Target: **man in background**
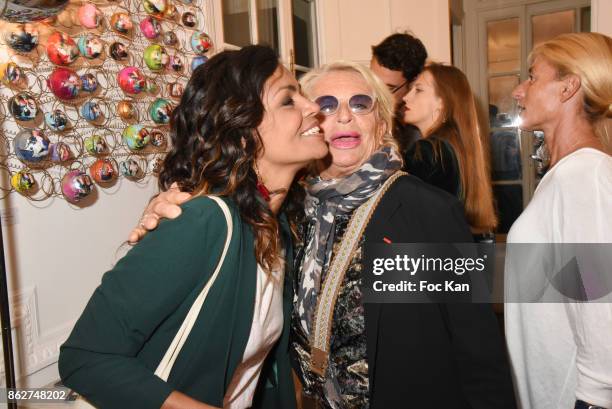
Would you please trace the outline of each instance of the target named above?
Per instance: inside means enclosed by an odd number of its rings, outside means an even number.
[[[370,65],[372,70],[388,87],[394,97],[396,104],[396,108],[393,133],[399,143],[402,155],[409,145],[421,136],[416,127],[404,123],[402,119],[404,107],[402,99],[408,92],[411,83],[423,69],[427,56],[427,52],[422,42],[417,38],[407,33],[396,33],[386,37],[380,44],[371,47],[373,53]]]

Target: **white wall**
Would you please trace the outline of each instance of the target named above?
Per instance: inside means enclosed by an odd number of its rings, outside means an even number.
[[[137,224],[141,213],[152,194],[157,191],[156,179],[152,178],[139,184],[120,178],[116,185],[107,190],[97,187],[97,201],[89,207],[81,208],[70,205],[60,197],[41,202],[30,202],[15,192],[1,201],[4,247],[7,260],[8,281],[11,301],[11,310],[18,378],[22,378],[19,383],[24,386],[39,387],[58,379],[56,363],[60,344],[64,342],[72,327],[104,272],[115,262],[120,246],[133,226]]]
[[[592,31],[601,33],[612,37],[612,0],[591,0],[591,27]]]
[[[318,0],[317,5],[319,13],[319,43],[321,63],[326,63],[341,59],[345,59],[367,63],[371,56],[371,46],[377,44],[385,37],[395,32],[408,30],[422,40],[428,51],[431,60],[451,62],[449,0],[433,0],[425,2],[418,0]]]

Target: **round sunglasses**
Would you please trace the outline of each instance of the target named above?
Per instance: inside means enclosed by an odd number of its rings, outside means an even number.
[[[373,109],[374,105],[374,101],[371,96],[363,94],[357,94],[350,97],[348,101],[348,106],[352,113],[359,115],[369,114]],[[324,115],[332,115],[336,113],[340,105],[340,102],[337,97],[330,95],[324,95],[316,98],[315,103],[319,104],[320,112]]]

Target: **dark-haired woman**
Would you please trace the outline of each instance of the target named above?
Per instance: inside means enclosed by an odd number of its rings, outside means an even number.
[[[281,66],[272,49],[260,46],[250,46],[237,51],[222,52],[195,71],[171,120],[173,148],[166,158],[159,184],[165,190],[174,182],[195,197],[182,206],[181,217],[164,222],[136,246],[103,278],[67,341],[61,348],[59,367],[63,382],[80,393],[99,408],[245,408],[249,407],[292,408],[295,403],[288,353],[288,333],[292,296],[290,267],[292,260],[289,218],[303,199],[294,180],[296,173],[312,160],[324,157],[328,151],[315,118],[319,108],[301,95],[295,78]],[[233,223],[232,238],[225,260],[166,382],[156,376],[154,372],[198,295],[207,283],[220,257],[228,227],[222,211],[208,194],[218,195],[228,205]]]
[[[419,128],[423,138],[414,143],[408,150],[405,156],[405,169],[410,173],[433,185],[442,189],[459,198],[464,204],[466,218],[477,238],[484,234],[492,231],[497,225],[497,218],[495,213],[485,141],[479,126],[475,99],[465,76],[457,67],[432,64],[427,66],[415,80],[405,98],[404,121]]]

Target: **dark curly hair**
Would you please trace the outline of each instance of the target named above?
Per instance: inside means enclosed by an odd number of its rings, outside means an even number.
[[[372,47],[373,55],[380,65],[391,70],[401,71],[404,77],[407,81],[411,82],[420,74],[424,67],[427,57],[427,52],[422,42],[417,38],[407,33],[396,33],[387,37],[380,43]]]
[[[242,219],[252,226],[255,239],[255,255],[258,262],[267,272],[279,266],[281,261],[280,254],[279,226],[267,203],[256,188],[257,178],[254,168],[255,159],[261,154],[263,147],[262,141],[257,129],[264,116],[263,91],[266,80],[271,77],[279,66],[279,60],[274,50],[265,46],[253,45],[234,51],[222,51],[194,71],[186,87],[179,104],[173,111],[170,121],[172,148],[165,158],[159,178],[159,185],[162,190],[167,190],[173,182],[177,182],[181,190],[198,194],[214,193],[231,197],[238,206]],[[297,220],[302,214],[304,194],[303,189],[295,181],[291,187],[281,209],[292,220]]]

